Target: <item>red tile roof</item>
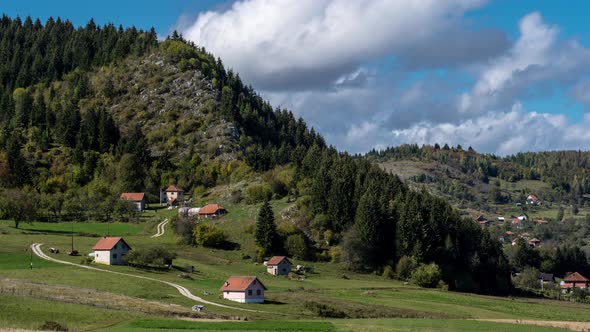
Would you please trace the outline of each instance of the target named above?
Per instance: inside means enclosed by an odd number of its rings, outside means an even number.
[[[274,256],[270,258],[271,259],[267,262],[267,266],[272,266],[279,265],[283,260],[287,260],[291,265],[291,263],[287,258],[286,256]]]
[[[506,234],[509,235],[513,235],[515,234],[511,231],[507,231]]]
[[[564,278],[564,282],[568,283],[579,282],[589,282],[590,280],[585,277],[579,273],[577,272],[575,272],[568,276],[569,277]]]
[[[529,239],[529,243],[539,243],[542,241],[538,240],[540,239],[534,238],[530,240]]]
[[[202,215],[214,214],[218,212],[220,210],[225,210],[225,208],[218,204],[207,204],[199,210],[199,214]]]
[[[146,193],[122,193],[120,197],[121,199],[129,201],[140,201],[144,200],[145,194]]]
[[[176,187],[177,186],[171,185],[169,187],[165,189],[165,192],[185,192],[181,189]]]
[[[538,219],[536,220],[533,221],[540,224],[547,224],[548,222],[548,221],[540,219]]]
[[[220,289],[220,290],[225,291],[246,291],[249,286],[256,280],[260,283],[265,290],[267,289],[260,281],[257,277],[253,276],[232,276],[226,280],[226,281]]]
[[[119,241],[123,241],[127,247],[131,248],[122,237],[104,237],[98,241],[92,248],[94,250],[111,250]]]

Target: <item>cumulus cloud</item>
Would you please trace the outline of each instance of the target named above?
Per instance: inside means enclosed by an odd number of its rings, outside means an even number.
[[[590,112],[576,124],[565,115],[536,112],[527,108],[527,101],[561,93],[561,98],[571,98],[590,109],[590,50],[577,41],[561,39],[559,27],[545,22],[540,12],[532,12],[518,21],[519,34],[515,41],[509,40],[506,33],[493,27],[481,27],[465,17],[467,12],[485,6],[486,0],[370,0],[242,0],[224,8],[208,11],[181,22],[183,35],[218,56],[274,105],[291,109],[322,133],[330,144],[354,153],[405,143],[442,143],[470,145],[480,151],[503,155],[523,151],[586,148],[590,142]]]
[[[222,12],[210,11],[200,14],[194,23],[184,29],[184,36],[220,56],[229,66],[238,70],[242,76],[261,89],[270,90],[282,90],[286,89],[305,90],[329,86],[343,75],[354,72],[365,62],[393,52],[404,63],[414,66],[437,66],[474,61],[496,55],[509,46],[505,33],[498,30],[482,29],[470,31],[462,19],[464,12],[483,6],[484,0],[423,0],[419,1],[363,0],[249,0],[235,2],[230,9]]]
[[[573,40],[562,42],[558,39],[559,29],[555,26],[546,24],[538,11],[527,15],[521,20],[519,25],[520,37],[507,54],[490,61],[489,65],[485,66],[472,90],[463,94],[458,101],[458,107],[465,112],[482,112],[510,107],[516,100],[551,93],[556,84],[571,84],[580,77],[581,73],[590,72],[590,50]]]

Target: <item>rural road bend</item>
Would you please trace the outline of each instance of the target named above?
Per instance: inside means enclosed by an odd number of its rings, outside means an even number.
[[[41,258],[49,261],[78,267],[90,270],[116,274],[131,277],[147,280],[163,283],[168,285],[177,289],[180,294],[188,298],[201,303],[224,308],[237,310],[250,312],[265,313],[272,313],[267,311],[255,310],[229,306],[209,301],[194,295],[186,288],[180,285],[170,282],[148,277],[102,269],[90,266],[83,265],[61,260],[56,259],[45,254],[41,249],[42,243],[36,243],[31,246],[31,248],[34,254]]]
[[[157,233],[151,236],[151,238],[155,238],[164,235],[165,231],[165,227],[169,221],[168,219],[164,219],[162,222],[157,225]]]

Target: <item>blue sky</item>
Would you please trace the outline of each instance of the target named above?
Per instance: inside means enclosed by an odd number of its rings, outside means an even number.
[[[68,18],[77,25],[84,25],[92,16],[98,24],[110,22],[147,29],[153,26],[161,37],[178,28],[186,38],[209,49],[275,105],[291,109],[320,131],[337,148],[354,152],[406,143],[442,143],[470,145],[480,151],[500,154],[551,149],[588,149],[590,142],[590,21],[584,16],[590,8],[588,1],[432,0],[417,2],[409,0],[309,0],[181,1],[95,1],[91,2],[30,0],[26,1],[1,1],[1,10],[10,16],[57,17]]]

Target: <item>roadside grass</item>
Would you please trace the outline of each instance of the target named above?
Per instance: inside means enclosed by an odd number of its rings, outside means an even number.
[[[488,331],[492,332],[499,331],[523,332],[528,331],[540,331],[544,332],[555,331],[564,331],[563,329],[537,326],[523,325],[503,323],[487,322],[468,320],[452,320],[430,319],[372,319],[368,320],[342,320],[334,321],[337,331],[348,332],[378,332],[401,331],[438,331],[442,332],[449,331],[463,331],[467,332],[476,331]]]
[[[2,295],[0,301],[0,326],[4,328],[21,328],[38,330],[47,321],[55,321],[60,324],[71,330],[88,330],[106,327],[135,319],[148,318],[148,316],[140,312],[133,312],[98,308],[93,306],[58,302],[35,298],[6,295]]]
[[[144,331],[149,330],[180,330],[203,331],[266,331],[270,332],[275,331],[290,331],[313,332],[335,331],[335,327],[331,322],[313,321],[280,321],[282,322],[270,321],[240,322],[196,322],[177,320],[140,320],[131,322],[115,328],[120,331],[133,330],[140,330]]]
[[[143,232],[146,226],[150,224],[144,222],[140,223],[129,223],[113,222],[109,223],[85,222],[64,222],[54,223],[46,222],[20,223],[18,229],[14,228],[14,221],[2,220],[0,223],[0,228],[11,233],[40,233],[60,235],[71,235],[73,229],[74,235],[99,236],[107,236],[107,234],[118,236],[122,236],[135,235]]]

